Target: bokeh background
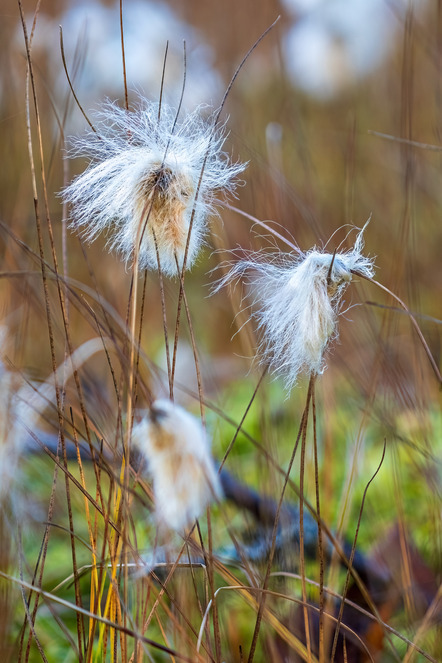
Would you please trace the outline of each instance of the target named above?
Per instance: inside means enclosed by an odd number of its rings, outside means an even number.
[[[441,241],[439,170],[440,160],[440,12],[438,2],[405,3],[400,0],[362,0],[353,3],[288,0],[281,2],[225,2],[160,3],[127,1],[123,6],[129,102],[135,102],[139,93],[158,100],[165,49],[169,43],[164,90],[165,99],[177,106],[183,80],[183,40],[187,51],[185,106],[191,108],[201,103],[218,107],[231,76],[253,42],[280,15],[278,23],[247,60],[228,96],[224,113],[230,132],[228,149],[234,158],[249,161],[237,206],[262,220],[274,220],[303,249],[324,245],[338,229],[329,247],[333,249],[346,238],[346,223],[361,227],[370,215],[372,220],[366,235],[366,252],[376,256],[379,280],[405,299],[413,311],[440,319]],[[118,3],[41,2],[32,47],[40,109],[50,212],[59,237],[63,211],[56,193],[84,164],[63,161],[63,142],[66,135],[82,132],[87,125],[68,88],[60,47],[61,25],[67,64],[79,101],[90,115],[106,96],[125,103]],[[36,247],[26,129],[24,39],[16,2],[9,0],[2,3],[0,95],[2,142],[0,184],[2,221],[32,247]],[[249,221],[225,209],[211,230],[222,239],[212,240],[197,270],[197,279],[217,263],[209,248],[257,246]],[[116,257],[103,255],[104,240],[87,250],[103,267],[97,274],[106,296],[119,312],[126,301],[124,273],[115,280]],[[392,316],[395,333],[384,341],[384,380],[391,374],[391,364],[406,374],[411,371],[409,348],[397,342],[396,326],[409,328],[402,316]],[[202,322],[212,352],[224,348],[231,335],[220,300],[214,300]],[[69,234],[70,270],[82,280],[86,268],[75,238]],[[423,318],[428,343],[439,360],[439,326]],[[356,372],[364,372],[366,331],[357,328],[359,358],[351,356]],[[29,32],[32,26],[34,3],[23,2]],[[367,298],[385,301],[371,291]],[[389,135],[390,141],[371,132]]]

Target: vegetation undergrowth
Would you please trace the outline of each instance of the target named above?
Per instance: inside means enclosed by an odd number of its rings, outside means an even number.
[[[283,25],[258,8],[253,21],[228,4],[245,31],[224,64],[232,79],[212,109],[187,109],[186,90],[192,75],[184,45],[182,86],[175,96],[167,88],[168,48],[157,90],[141,95],[126,86],[124,3],[114,10],[120,24],[123,72],[119,102],[97,100],[102,112],[88,114],[76,92],[83,65],[80,55],[65,57],[66,33],[52,53],[65,71],[67,100],[52,95],[49,73],[34,42],[43,22],[44,0],[30,10],[17,0],[25,66],[17,79],[3,64],[0,103],[5,131],[1,159],[10,165],[0,177],[2,279],[0,473],[0,649],[5,661],[205,661],[224,662],[309,661],[437,661],[441,659],[440,394],[440,189],[440,82],[437,78],[439,25],[432,7],[415,17],[411,6],[402,19],[402,39],[386,67],[336,100],[317,102],[291,89],[276,54]],[[66,123],[78,115],[87,124],[84,138],[67,138]],[[256,77],[265,60],[279,62],[273,75]],[[17,57],[15,39],[7,38],[2,46],[12,62]]]

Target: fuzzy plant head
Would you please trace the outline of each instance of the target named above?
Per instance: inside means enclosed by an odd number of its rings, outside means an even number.
[[[222,492],[205,431],[200,422],[185,410],[166,399],[159,399],[152,404],[149,416],[144,418],[133,427],[132,438],[133,443],[147,460],[149,472],[153,481],[156,517],[159,524],[180,532],[193,524],[212,500],[221,499]]]
[[[157,268],[159,262],[164,273],[170,276],[177,275],[177,266],[182,269],[186,252],[186,267],[192,267],[203,242],[207,218],[215,212],[217,196],[234,192],[237,177],[246,165],[230,162],[228,155],[222,150],[226,135],[223,127],[214,127],[214,116],[205,119],[201,107],[179,119],[176,110],[165,104],[160,105],[142,99],[136,109],[128,111],[108,101],[97,115],[96,131],[89,130],[85,137],[72,139],[69,156],[86,156],[91,160],[87,169],[62,191],[62,198],[70,205],[72,226],[80,231],[91,241],[103,231],[107,232],[109,246],[117,251],[129,263],[137,250],[140,269]]]
[[[342,296],[354,273],[371,278],[374,272],[373,260],[362,255],[363,241],[361,230],[351,251],[331,254],[313,249],[304,254],[276,254],[272,260],[263,261],[260,255],[250,254],[247,259],[236,262],[217,287],[222,287],[225,283],[242,279],[248,287],[252,303],[252,318],[256,320],[260,341],[258,352],[260,361],[276,374],[284,377],[286,387],[289,392],[296,382],[300,373],[314,374],[321,373],[324,367],[324,353],[330,341],[338,335],[337,322],[342,303]]]

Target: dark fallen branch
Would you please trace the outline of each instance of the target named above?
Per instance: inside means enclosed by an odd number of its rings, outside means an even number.
[[[243,559],[256,564],[265,563],[270,552],[272,531],[277,509],[277,501],[260,493],[237,479],[223,467],[220,473],[221,483],[225,498],[252,515],[256,526],[250,531],[242,536],[241,551],[233,547],[222,551],[221,556],[241,565]],[[285,570],[296,570],[298,565],[299,551],[299,507],[292,503],[287,503],[282,506],[276,539],[275,564]],[[353,563],[353,568],[365,583],[372,587],[382,586],[387,579],[381,566],[372,564],[362,552],[356,551]],[[40,430],[35,433],[29,434],[25,444],[26,453],[40,453],[44,452],[53,457],[60,453],[58,435]],[[317,556],[318,544],[318,533],[317,520],[306,510],[304,516],[304,543],[306,555],[312,559]],[[90,447],[80,441],[77,446],[71,439],[65,439],[66,460],[77,461],[79,452],[82,461],[91,461],[91,452]],[[114,462],[113,452],[102,444],[96,452],[93,460],[108,469]],[[140,470],[140,464],[144,462],[139,455],[134,453],[131,458],[131,464],[135,472]],[[345,541],[341,544],[344,555],[343,563],[350,557],[351,544]],[[329,541],[325,551],[328,559],[332,556],[334,549],[333,541]]]

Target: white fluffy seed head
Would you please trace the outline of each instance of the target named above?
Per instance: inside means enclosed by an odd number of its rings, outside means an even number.
[[[165,399],[158,399],[151,407],[150,415],[134,426],[132,436],[133,443],[142,453],[147,460],[150,475],[152,476],[157,520],[160,524],[164,524],[169,528],[180,531],[192,525],[195,520],[213,500],[221,499],[222,492],[218,475],[211,454],[206,434],[200,422],[182,408]]]
[[[126,261],[132,261],[137,246],[140,268],[156,268],[158,264],[157,251],[163,272],[171,276],[177,275],[176,259],[181,269],[183,264],[188,235],[192,223],[186,266],[190,267],[196,258],[203,241],[206,219],[215,209],[216,196],[221,193],[233,193],[237,176],[246,165],[231,162],[222,149],[226,137],[224,127],[214,128],[214,116],[204,119],[200,107],[180,120],[174,108],[142,100],[134,111],[127,111],[108,101],[97,115],[96,132],[90,130],[84,138],[73,139],[69,156],[88,156],[90,161],[89,167],[61,192],[63,199],[70,204],[72,226],[81,230],[90,241],[103,231],[108,231],[109,246],[119,252]]]
[[[261,338],[258,350],[260,361],[275,373],[283,376],[288,392],[292,389],[300,372],[321,373],[324,367],[324,352],[330,340],[337,337],[337,320],[342,302],[342,294],[356,272],[370,278],[374,272],[373,260],[362,255],[363,242],[362,231],[358,234],[353,250],[347,252],[332,254],[319,252],[315,249],[300,255],[275,256],[273,261],[263,261],[251,253],[247,260],[238,261],[220,283],[218,288],[230,281],[245,277],[252,299],[252,316],[256,321]]]

